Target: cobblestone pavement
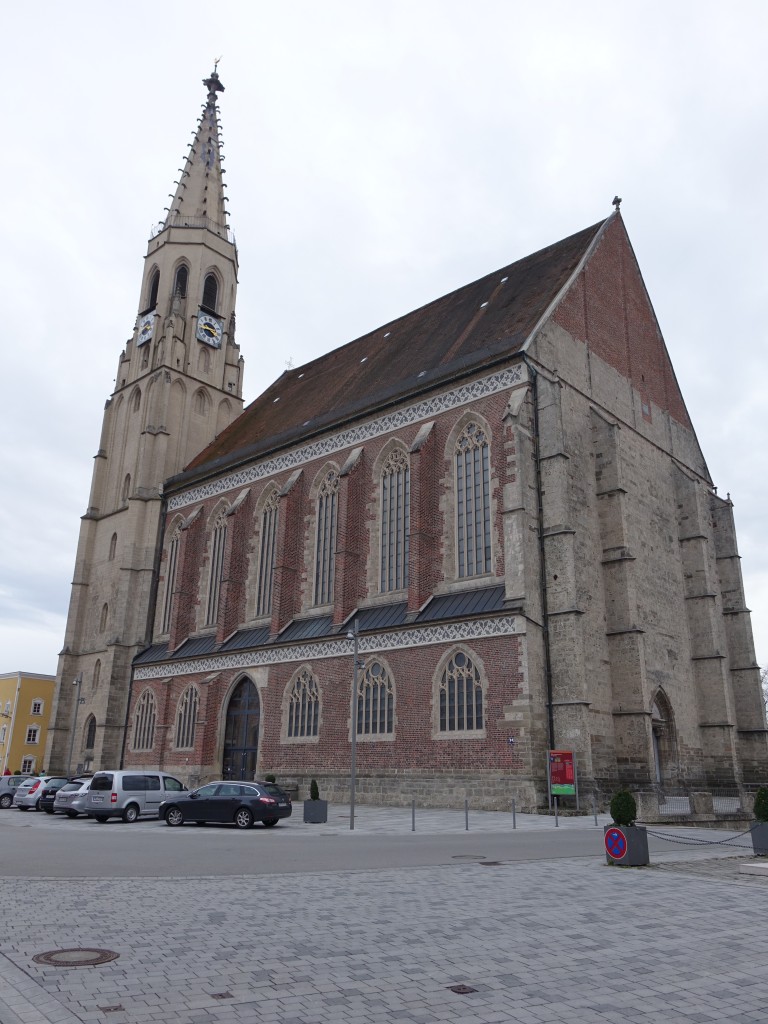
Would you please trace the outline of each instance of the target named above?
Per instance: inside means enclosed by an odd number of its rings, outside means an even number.
[[[399,1021],[415,1024],[600,1024],[727,1021],[731,1024],[764,1024],[768,1021],[767,880],[737,874],[741,859],[725,846],[658,855],[650,869],[607,868],[602,857],[495,864],[469,860],[446,866],[325,873],[216,878],[0,880],[0,1024],[74,1024],[78,1022],[198,1024],[391,1024]],[[31,957],[45,950],[79,947],[109,949],[120,957],[99,967],[53,968],[35,964]],[[297,828],[311,861],[312,836]],[[450,990],[461,984],[475,990],[461,995]],[[385,827],[386,813],[376,811],[377,827]]]

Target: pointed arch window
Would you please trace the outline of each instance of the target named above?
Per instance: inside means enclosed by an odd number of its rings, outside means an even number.
[[[483,689],[479,671],[469,656],[461,651],[457,651],[448,663],[442,675],[439,690],[439,732],[475,731],[483,729]]]
[[[116,552],[117,538],[117,534],[113,533],[110,541],[109,552],[109,561],[114,560]]]
[[[211,312],[215,314],[217,306],[218,284],[216,277],[212,274],[209,274],[205,277],[203,289],[202,306]]]
[[[109,604],[105,603],[102,608],[101,612],[99,629],[102,634],[106,631],[108,622],[108,605]]]
[[[194,747],[196,725],[199,702],[198,690],[194,685],[190,685],[182,694],[177,709],[175,747],[179,749],[190,749]]]
[[[317,736],[320,722],[320,692],[317,686],[317,681],[308,668],[303,668],[296,677],[288,704],[288,734],[289,738],[297,739],[308,736]]]
[[[94,691],[98,688],[100,681],[101,665],[101,661],[97,660],[95,663],[93,672],[92,681],[92,691]]]
[[[210,547],[211,554],[210,561],[210,570],[206,614],[206,625],[216,625],[218,616],[226,539],[227,534],[226,515],[223,511],[216,521],[211,538]]]
[[[176,273],[174,287],[174,295],[178,297],[183,298],[187,296],[188,277],[188,269],[185,264],[178,267]]]
[[[470,577],[491,572],[491,523],[489,446],[485,433],[477,423],[469,423],[462,432],[457,442],[455,451],[457,556],[457,576]]]
[[[156,720],[156,704],[154,694],[147,688],[141,696],[135,711],[132,744],[132,750],[151,750],[154,744]]]
[[[379,661],[374,661],[365,668],[358,686],[357,715],[357,735],[362,735],[392,734],[394,725],[394,690],[391,678],[385,667]]]
[[[121,496],[122,502],[123,504],[127,503],[130,494],[131,486],[131,478],[130,474],[127,474],[124,480],[123,485]]]
[[[140,408],[141,402],[141,393],[140,389],[136,389],[133,396],[132,411],[134,412],[138,412]]]
[[[93,750],[95,744],[96,734],[96,720],[94,716],[90,715],[85,724],[84,733],[84,747],[88,750]]]
[[[391,453],[384,466],[381,477],[381,545],[380,588],[382,593],[406,588],[408,584],[408,565],[410,518],[409,512],[410,496],[410,478],[408,458],[404,451],[397,449]]]
[[[170,629],[173,597],[176,586],[176,582],[178,559],[178,553],[180,541],[180,529],[176,528],[169,545],[166,567],[166,577],[161,628],[161,633],[168,633]]]
[[[159,288],[160,276],[159,270],[156,269],[153,273],[150,280],[148,309],[153,309],[157,306]]]
[[[261,519],[261,530],[259,568],[257,591],[256,616],[264,616],[271,613],[274,575],[279,507],[279,497],[277,491],[273,491],[265,503]]]
[[[315,570],[315,604],[327,604],[333,600],[337,519],[338,475],[334,469],[327,473],[320,486],[316,505],[316,547]]]
[[[194,400],[194,410],[196,414],[204,416],[208,412],[209,402],[206,392],[202,389],[200,389],[195,393]]]

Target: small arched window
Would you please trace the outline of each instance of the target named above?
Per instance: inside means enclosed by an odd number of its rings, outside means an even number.
[[[204,284],[202,302],[202,306],[212,312],[216,312],[216,308],[218,291],[218,284],[216,278],[213,274],[208,274],[205,279]]]
[[[150,283],[148,309],[152,309],[157,306],[160,276],[159,270],[155,270],[151,278]]]
[[[98,688],[100,681],[101,664],[100,660],[97,660],[94,666],[92,681],[92,691],[94,691]]]
[[[203,416],[207,414],[209,405],[209,401],[206,393],[203,389],[196,391],[194,398],[194,410],[197,415],[201,415]]]
[[[92,750],[95,744],[96,732],[96,720],[94,716],[90,715],[86,723],[84,732],[85,736],[85,741],[84,743],[85,749]]]
[[[132,410],[135,412],[139,411],[141,402],[141,392],[138,388],[134,393],[133,398]]]
[[[124,480],[122,491],[122,502],[127,503],[130,494],[131,484],[131,479],[130,474],[127,474]]]
[[[186,297],[187,293],[188,277],[188,270],[185,265],[181,265],[177,270],[174,287],[174,295],[180,297]]]
[[[109,604],[105,603],[102,608],[101,612],[100,621],[100,632],[102,633],[106,631],[108,622],[108,605]]]
[[[114,560],[116,552],[117,534],[113,533],[110,541],[109,552],[109,561]]]

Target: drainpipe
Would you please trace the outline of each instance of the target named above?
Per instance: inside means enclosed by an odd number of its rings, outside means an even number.
[[[543,505],[543,493],[541,471],[538,393],[538,373],[525,353],[523,359],[532,376],[536,476],[536,494],[540,561],[541,625],[544,648],[546,693],[547,697],[548,729],[549,749],[555,749],[555,738],[550,640],[548,628],[548,610]]]

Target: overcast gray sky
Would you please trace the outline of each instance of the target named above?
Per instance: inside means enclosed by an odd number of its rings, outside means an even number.
[[[3,6],[6,142],[0,171],[4,209],[0,269],[3,308],[1,402],[6,442],[1,463],[0,669],[54,673],[63,639],[80,517],[85,510],[105,399],[111,394],[119,353],[133,330],[148,231],[162,216],[206,94],[201,83],[218,56],[226,91],[220,101],[232,224],[239,246],[238,339],[246,362],[245,397],[250,401],[286,367],[313,358],[431,300],[607,216],[616,193],[712,477],[734,500],[743,571],[760,663],[768,662],[768,548],[762,534],[768,495],[765,314],[768,285],[766,154],[768,3],[754,2],[519,3],[515,0],[296,0],[291,3],[133,0],[132,4],[38,2]]]

